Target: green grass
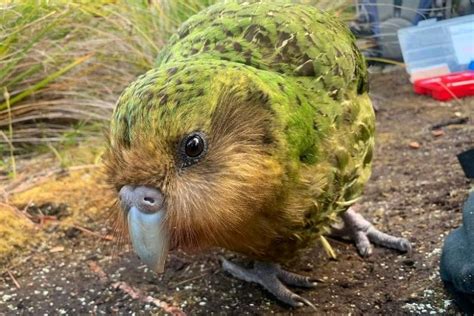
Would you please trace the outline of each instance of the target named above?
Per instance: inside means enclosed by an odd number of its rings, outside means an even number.
[[[101,135],[101,130],[107,123],[116,101],[123,88],[136,77],[152,67],[157,53],[180,24],[190,16],[217,0],[190,0],[184,1],[166,0],[52,1],[30,0],[0,1],[0,99],[0,149],[1,167],[6,166],[10,175],[15,175],[15,155],[58,148],[58,144],[67,143],[73,138],[80,141],[89,136]],[[299,2],[316,5],[324,9],[334,10],[342,19],[348,19],[351,15],[352,0],[300,0]]]

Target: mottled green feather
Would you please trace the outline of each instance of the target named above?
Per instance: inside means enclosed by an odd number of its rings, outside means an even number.
[[[343,24],[329,14],[310,6],[264,2],[225,2],[211,7],[189,19],[177,32],[158,56],[156,68],[141,77],[125,90],[119,101],[112,124],[112,143],[130,144],[146,130],[151,132],[166,130],[171,143],[181,137],[183,132],[209,126],[217,93],[213,89],[216,78],[246,78],[241,82],[235,81],[235,90],[245,89],[250,81],[267,98],[273,117],[271,134],[277,144],[272,155],[284,166],[288,179],[286,183],[288,204],[300,206],[293,213],[289,212],[288,225],[278,230],[282,237],[274,242],[275,251],[280,256],[290,256],[294,251],[306,245],[328,229],[330,223],[337,219],[337,215],[358,199],[370,174],[374,132],[374,114],[367,93],[367,74],[365,62],[355,45],[354,38]]]

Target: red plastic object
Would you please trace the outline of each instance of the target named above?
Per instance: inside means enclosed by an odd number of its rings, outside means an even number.
[[[415,93],[430,95],[435,99],[442,101],[448,101],[454,98],[459,98],[474,95],[474,71],[468,70],[466,71],[458,72],[431,78],[416,80],[413,86]]]

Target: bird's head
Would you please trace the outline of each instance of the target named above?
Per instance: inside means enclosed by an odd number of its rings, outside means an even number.
[[[106,164],[109,181],[117,190],[121,206],[118,215],[127,224],[132,243],[140,257],[157,271],[162,270],[168,249],[177,247],[193,249],[211,246],[220,246],[238,250],[256,231],[251,228],[254,219],[275,208],[282,191],[282,167],[276,154],[281,138],[275,131],[275,124],[279,124],[272,113],[271,101],[264,84],[243,65],[236,64],[232,67],[223,67],[222,63],[209,61],[205,63],[188,63],[154,69],[140,77],[125,90],[119,100],[111,124],[108,150],[104,158]]]

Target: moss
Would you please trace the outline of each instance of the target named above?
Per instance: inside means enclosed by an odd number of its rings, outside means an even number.
[[[34,225],[27,219],[16,213],[13,207],[5,205],[0,205],[0,262],[12,257],[19,250],[24,248],[30,244],[32,240],[37,240],[35,235],[39,233],[38,231],[34,229]]]
[[[115,197],[105,182],[101,168],[97,162],[100,158],[103,148],[93,140],[78,145],[60,146],[51,149],[57,159],[52,160],[46,156],[40,156],[27,162],[21,161],[20,166],[19,177],[26,182],[31,181],[24,173],[30,174],[33,181],[32,187],[9,196],[8,204],[0,203],[0,264],[4,264],[18,254],[39,242],[44,241],[53,235],[41,233],[50,225],[57,225],[61,228],[65,229],[75,225],[88,226],[91,221],[105,223],[111,206],[115,203]],[[22,210],[34,203],[34,207],[29,207],[27,212],[34,216],[38,215],[37,209],[41,210],[45,215],[57,216],[59,221],[50,221],[43,225],[37,225],[16,212],[15,208]],[[56,175],[41,179],[40,171],[58,169],[58,165],[70,167],[69,171],[64,171]],[[48,214],[48,210],[61,210],[60,214]]]
[[[74,171],[67,174],[52,178],[28,190],[15,195],[11,199],[12,203],[19,206],[23,206],[33,202],[36,205],[51,204],[55,205],[66,204],[71,215],[67,217],[59,224],[64,225],[79,224],[90,218],[97,219],[107,212],[114,202],[114,198],[111,191],[105,183],[99,167],[96,168]]]

